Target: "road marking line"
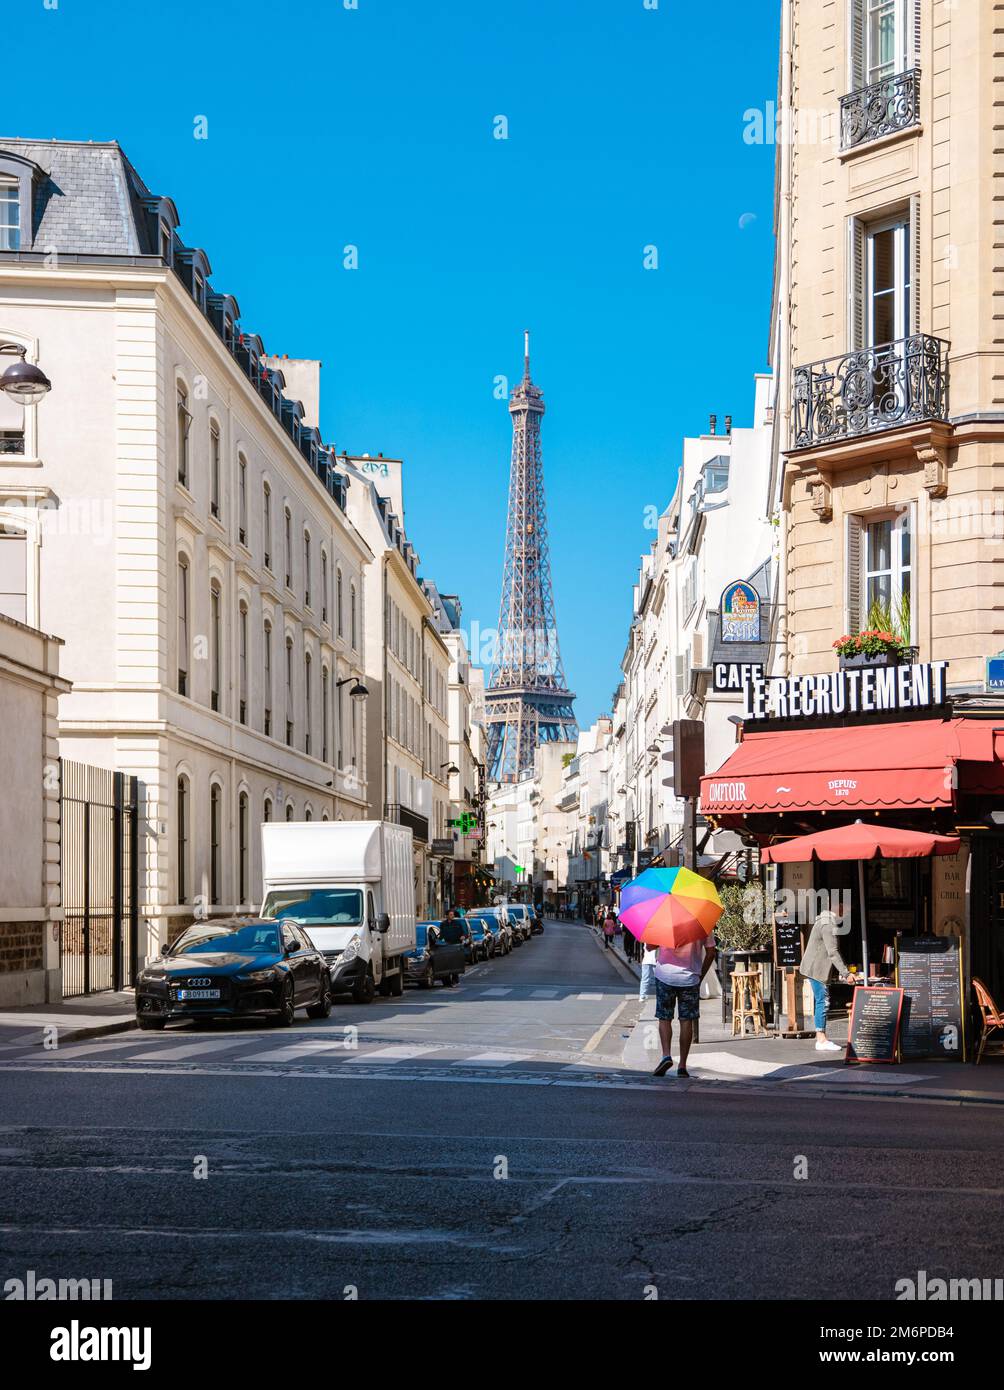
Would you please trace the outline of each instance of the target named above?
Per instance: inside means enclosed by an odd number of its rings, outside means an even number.
[[[451,1064],[455,1066],[470,1065],[505,1065],[515,1062],[526,1062],[529,1054],[523,1053],[494,1052],[490,1051],[485,1053],[477,1054],[457,1061]]]
[[[158,1061],[165,1060],[181,1059],[229,1049],[244,1047],[251,1045],[250,1041],[233,1036],[221,1039],[202,1039],[176,1045],[162,1047],[152,1054]]]
[[[581,993],[576,996],[578,1001],[596,1001],[601,1000],[604,996],[600,993]]]
[[[161,1040],[156,1038],[147,1038],[131,1037],[116,1040],[96,1039],[92,1041],[43,1051],[43,1055],[49,1058],[71,1059],[95,1052],[103,1053],[115,1049],[140,1046],[144,1048]]]
[[[512,987],[490,987],[484,989],[482,992],[484,996],[495,996],[500,997],[512,993]]]
[[[425,1045],[407,1046],[397,1045],[382,1048],[370,1053],[356,1055],[348,1059],[349,1062],[382,1063],[392,1063],[404,1060],[408,1060],[442,1050],[439,1045]]]
[[[306,1039],[261,1052],[253,1053],[239,1060],[248,1062],[271,1061],[281,1061],[307,1058],[311,1055],[333,1051],[345,1051],[356,1050],[345,1048],[345,1037],[325,1039]]]
[[[558,997],[558,991],[554,989],[538,989],[531,992],[531,998],[536,999],[554,999]]]
[[[601,1026],[596,1030],[583,1049],[585,1053],[593,1052],[597,1047],[618,1016],[627,1005],[629,1000],[625,999],[613,1010]]]

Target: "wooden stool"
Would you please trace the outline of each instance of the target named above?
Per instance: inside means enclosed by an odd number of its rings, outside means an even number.
[[[766,1027],[761,986],[760,972],[756,970],[737,970],[732,972],[732,1036],[747,1036],[747,1022],[752,1023],[752,1036],[766,1035]]]

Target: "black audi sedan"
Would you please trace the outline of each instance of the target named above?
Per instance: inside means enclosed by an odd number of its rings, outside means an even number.
[[[328,1018],[332,1008],[329,969],[325,958],[302,929],[292,922],[267,919],[233,918],[195,923],[139,973],[135,992],[137,1021],[140,1029],[162,1029],[169,1021],[194,1018],[238,1018],[263,1015],[281,1026],[291,1025],[297,1008],[304,1007],[311,1018]]]

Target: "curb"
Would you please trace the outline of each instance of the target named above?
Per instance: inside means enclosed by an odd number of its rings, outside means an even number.
[[[38,1025],[25,1029],[23,1033],[18,1035],[22,1039],[34,1033],[41,1035],[44,1027],[56,1026],[58,1031],[59,1044],[81,1041],[96,1037],[134,1030],[137,1026],[134,1018],[120,1020],[90,1027],[63,1029],[56,1019],[52,1024]],[[0,1031],[0,1044],[4,1041],[2,1029]]]

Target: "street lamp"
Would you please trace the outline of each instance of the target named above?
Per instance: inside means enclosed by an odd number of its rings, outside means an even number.
[[[440,770],[446,769],[446,773],[447,777],[454,775],[458,775],[460,770],[452,762],[440,764]]]
[[[0,342],[0,355],[13,356],[19,359],[6,368],[0,378],[0,388],[17,403],[29,407],[41,400],[51,388],[51,382],[37,365],[29,363],[25,360],[26,350],[23,345],[12,342]]]
[[[356,680],[349,692],[350,698],[359,700],[367,698],[369,693],[368,689],[364,684],[353,677],[347,677],[335,682],[335,688],[339,689],[351,681]]]

